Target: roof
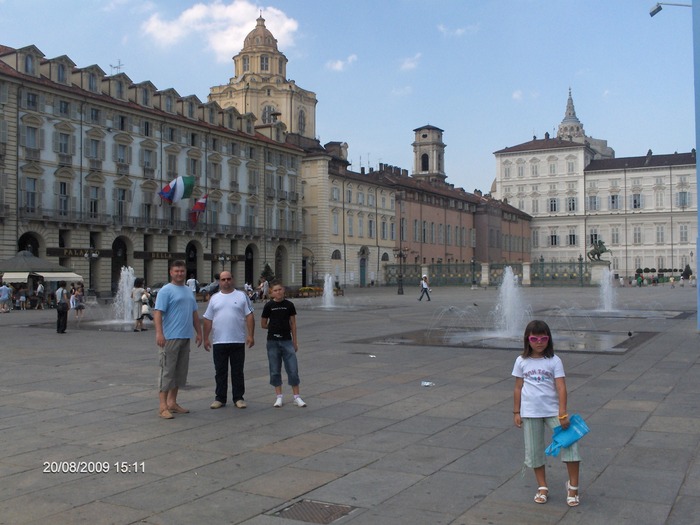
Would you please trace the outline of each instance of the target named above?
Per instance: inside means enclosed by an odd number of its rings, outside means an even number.
[[[537,139],[533,137],[533,140],[514,146],[505,148],[494,152],[494,154],[512,153],[537,150],[549,150],[569,148],[583,148],[587,146],[583,143],[566,140],[559,138],[550,138],[548,134],[545,134],[545,138],[541,139]]]
[[[646,156],[634,157],[625,157],[609,159],[592,160],[585,169],[584,172],[631,169],[677,166],[696,166],[696,155],[694,150],[688,153],[678,153],[658,155],[654,155],[650,152]]]

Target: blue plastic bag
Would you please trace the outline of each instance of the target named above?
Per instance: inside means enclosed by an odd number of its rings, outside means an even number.
[[[564,431],[561,426],[555,427],[553,431],[552,443],[545,450],[546,455],[558,457],[559,452],[562,447],[567,448],[579,440],[590,431],[584,420],[577,414],[573,414],[570,418],[570,426]]]

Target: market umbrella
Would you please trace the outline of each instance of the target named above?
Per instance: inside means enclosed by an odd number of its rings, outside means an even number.
[[[30,251],[23,250],[19,252],[13,257],[0,262],[0,274],[3,274],[2,280],[9,282],[26,282],[30,274],[40,276],[49,281],[70,280],[80,281],[84,279],[71,269],[45,259],[34,256]]]

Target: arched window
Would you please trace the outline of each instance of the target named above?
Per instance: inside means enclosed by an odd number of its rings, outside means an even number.
[[[381,257],[381,261],[384,262],[390,261],[389,260],[389,256],[387,252],[384,252]]]
[[[429,155],[424,153],[421,157],[421,171],[429,171]]]
[[[342,259],[341,252],[338,250],[334,250],[331,257],[332,260],[340,260]]]
[[[306,130],[306,120],[305,111],[302,109],[299,110],[298,121],[298,131],[300,134],[304,134]]]
[[[276,112],[276,108],[272,105],[268,105],[263,108],[262,118],[263,124],[268,124],[273,123],[274,119],[272,114]]]

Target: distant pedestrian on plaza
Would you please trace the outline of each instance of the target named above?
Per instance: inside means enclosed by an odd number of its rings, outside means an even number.
[[[11,290],[4,281],[0,287],[0,313],[9,313],[11,308]]]
[[[142,327],[145,316],[152,320],[153,320],[149,304],[150,300],[150,294],[146,289],[144,279],[139,277],[135,279],[131,294],[132,306],[132,315],[135,321],[134,333],[148,330]]]
[[[429,295],[430,287],[428,280],[428,276],[427,275],[423,275],[420,284],[421,290],[421,294],[418,300],[421,301],[424,295],[427,297],[427,301],[431,300]]]
[[[264,305],[261,317],[261,325],[263,329],[268,329],[267,348],[270,376],[270,383],[275,389],[276,397],[273,407],[278,408],[283,405],[283,401],[281,367],[283,362],[287,375],[288,383],[292,388],[294,404],[299,407],[306,407],[306,403],[300,398],[298,364],[296,354],[298,350],[298,345],[296,321],[296,310],[294,304],[284,297],[285,290],[281,282],[277,280],[273,280],[269,291],[272,299]]]
[[[70,298],[67,290],[66,289],[66,281],[60,281],[58,284],[59,288],[55,291],[57,315],[57,333],[64,334],[66,330]]]
[[[82,318],[85,308],[85,302],[84,289],[82,283],[77,284],[73,294],[73,302],[77,321],[80,322]]]
[[[216,409],[223,407],[227,401],[229,363],[231,370],[231,399],[237,408],[243,409],[247,407],[244,397],[245,390],[244,377],[245,348],[254,346],[254,334],[255,324],[253,310],[250,300],[244,292],[235,289],[231,271],[222,271],[219,277],[219,292],[211,296],[204,316],[204,347],[208,352],[213,346],[213,358],[215,369],[215,399],[209,408]]]
[[[514,401],[514,423],[519,428],[523,428],[525,447],[525,466],[534,469],[538,488],[533,500],[540,505],[546,503],[549,495],[545,471],[545,425],[552,430],[559,425],[566,430],[570,424],[567,408],[567,392],[563,364],[555,353],[550,329],[544,321],[534,320],[527,325],[524,335],[524,351],[516,360],[512,373],[515,378]],[[578,493],[580,457],[577,442],[568,447],[561,449],[562,456],[561,460],[566,463],[568,474],[566,503],[569,507],[579,506],[579,497]]]
[[[199,284],[196,278],[195,278],[194,274],[190,274],[190,278],[186,281],[186,284],[192,292],[195,297],[196,297],[196,293],[198,292]]]
[[[173,419],[173,412],[180,414],[190,412],[177,403],[178,388],[185,386],[189,367],[190,339],[195,335],[197,347],[202,343],[202,332],[195,299],[190,290],[185,284],[186,266],[184,261],[176,260],[171,264],[169,272],[171,282],[163,287],[157,295],[154,316],[156,335],[156,342],[159,349],[160,364],[159,387],[159,414],[162,419]]]
[[[39,281],[36,291],[37,297],[37,305],[36,309],[41,310],[43,310],[43,306],[45,299],[45,288],[43,282],[44,281]]]

